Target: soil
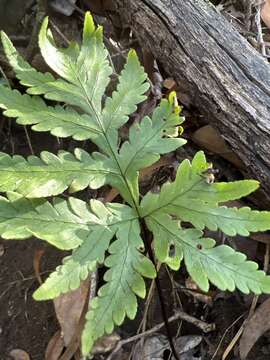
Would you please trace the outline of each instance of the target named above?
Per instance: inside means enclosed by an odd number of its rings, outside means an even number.
[[[39,285],[37,278],[34,271],[33,261],[36,253],[40,250],[44,251],[40,261],[40,273],[43,281],[47,277],[48,273],[55,269],[57,265],[59,265],[64,254],[46,243],[35,239],[5,241],[0,239],[0,312],[0,360],[7,360],[9,352],[14,349],[20,349],[26,351],[32,360],[44,360],[45,349],[51,337],[59,328],[52,301],[42,302],[37,302],[32,298],[32,294]],[[23,127],[17,125],[13,122],[0,117],[0,122],[3,126],[0,136],[0,151],[12,154],[16,154],[27,156],[30,154],[30,147]],[[37,134],[28,129],[31,145],[35,154],[39,154],[41,150],[47,150],[55,152],[56,147],[59,146],[56,139],[47,134]]]
[[[50,246],[44,245],[39,241],[34,239],[23,241],[5,241],[1,242],[4,252],[0,259],[0,300],[1,304],[0,311],[0,359],[3,360],[9,359],[8,354],[13,349],[21,349],[27,352],[32,360],[40,360],[44,359],[45,349],[50,339],[58,328],[53,306],[52,302],[36,302],[32,297],[32,293],[39,285],[34,272],[33,261],[36,251],[46,248],[45,253],[42,259],[42,266],[43,278],[46,276],[48,271],[52,271],[61,261],[63,254]]]
[[[43,280],[47,277],[48,273],[54,270],[65,254],[45,243],[34,239],[22,241],[6,241],[0,240],[0,360],[9,360],[8,353],[14,349],[21,349],[27,352],[32,360],[44,360],[46,347],[51,338],[59,328],[52,302],[37,302],[33,300],[32,294],[39,285],[34,269],[33,262],[40,250],[44,251],[40,264],[40,273]],[[218,293],[212,307],[199,302],[191,296],[185,296],[181,290],[172,289],[170,279],[161,277],[167,308],[173,310],[175,305],[173,291],[179,295],[184,311],[196,318],[216,323],[216,331],[204,337],[203,342],[198,355],[201,360],[210,360],[222,340],[221,347],[214,360],[220,360],[224,352],[241,325],[250,307],[251,299],[238,294]],[[32,146],[34,154],[38,155],[41,150],[48,150],[56,153],[59,148],[71,150],[75,143],[71,140],[58,140],[47,134],[40,134],[29,131],[31,141],[30,145],[23,128],[10,121],[0,117],[0,151],[12,154],[29,155]],[[258,342],[250,354],[247,360],[270,360],[270,336],[266,333]],[[128,321],[118,332],[123,338],[135,335],[144,307],[141,303],[137,320],[133,322]],[[161,322],[159,302],[156,295],[155,300],[149,312],[149,327]],[[181,335],[204,335],[196,328],[184,322],[181,331]],[[176,283],[185,284],[187,274],[182,270],[175,278]],[[239,360],[239,357],[232,352],[226,360]],[[242,314],[243,318],[233,326],[230,325]],[[173,324],[172,328],[175,334],[180,324]],[[123,350],[130,352],[131,346]],[[21,87],[15,81],[15,87]],[[126,359],[128,356],[121,358]]]

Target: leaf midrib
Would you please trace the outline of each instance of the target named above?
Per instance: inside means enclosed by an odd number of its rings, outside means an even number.
[[[163,228],[165,232],[168,232],[171,236],[175,237],[175,236],[179,239],[181,243],[183,243],[194,251],[199,251],[199,253],[204,255],[207,259],[209,259],[217,264],[217,266],[221,268],[223,267],[227,267],[229,271],[233,272],[245,278],[247,278],[258,283],[260,283],[258,280],[248,276],[245,276],[241,273],[237,271],[231,269],[226,263],[224,265],[224,262],[219,262],[214,258],[204,253],[205,249],[198,250],[196,247],[192,246],[193,245],[189,243],[183,239],[178,235],[169,230],[165,225],[161,223],[155,218],[151,216],[150,216],[152,221],[156,222],[159,226]],[[210,248],[213,249],[214,247]]]
[[[77,76],[76,72],[73,68],[73,64],[70,64],[72,70],[75,77],[78,81],[84,93],[84,96],[87,103],[94,113],[97,122],[109,147],[112,156],[120,172],[122,179],[123,179],[130,196],[132,200],[134,209],[138,215],[139,216],[140,215],[138,205],[137,207],[136,199],[134,199],[133,195],[127,180],[118,161],[116,154],[114,152],[110,142],[107,136],[106,130],[104,128],[102,122],[98,113],[93,103],[89,97],[85,88],[82,82],[81,81],[80,77]]]

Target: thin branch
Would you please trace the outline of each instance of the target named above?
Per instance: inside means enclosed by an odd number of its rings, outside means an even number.
[[[151,240],[148,235],[150,235],[148,232],[144,219],[141,220],[141,225],[145,247],[150,259],[154,265],[156,269],[157,273],[155,280],[155,282],[157,290],[161,308],[162,315],[168,338],[169,343],[170,345],[171,351],[176,360],[180,360],[175,348],[171,331],[168,321],[168,318],[165,303],[162,292],[161,284],[160,283],[157,268],[152,250],[151,245]]]
[[[47,1],[45,0],[37,0],[37,9],[34,27],[31,36],[29,43],[26,50],[26,59],[30,62],[33,58],[35,49],[37,45],[38,33],[39,35],[40,28],[47,11]]]
[[[179,319],[187,321],[198,327],[206,333],[215,330],[215,324],[208,324],[189,315],[181,311],[179,311],[174,315],[167,319],[168,323],[170,323]],[[144,332],[133,336],[127,339],[126,339],[119,341],[116,347],[106,360],[111,360],[113,356],[114,355],[125,345],[129,343],[134,342],[144,337],[146,337],[153,334],[157,332],[161,329],[166,325],[165,322],[163,322],[159,324],[148,330]]]

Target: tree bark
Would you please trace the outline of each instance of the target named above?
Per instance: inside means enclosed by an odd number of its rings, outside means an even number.
[[[192,104],[199,109],[209,123],[217,128],[230,145],[232,149],[242,160],[246,168],[247,176],[259,180],[264,196],[260,197],[261,205],[269,207],[270,189],[270,67],[266,60],[257,52],[209,2],[202,0],[115,0],[123,26],[131,27],[136,34],[143,48],[151,51],[156,59],[161,63],[167,73],[175,79],[179,85],[182,93],[187,94]]]

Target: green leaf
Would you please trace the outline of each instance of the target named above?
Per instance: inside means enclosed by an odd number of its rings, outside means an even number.
[[[115,232],[113,228],[104,227],[100,227],[93,231],[92,231],[86,241],[78,248],[73,252],[72,256],[65,257],[63,261],[63,265],[59,266],[33,294],[35,300],[45,300],[52,299],[58,296],[62,293],[65,293],[71,290],[74,290],[80,286],[80,282],[86,279],[89,273],[95,270],[98,263],[102,264],[104,261],[105,252],[108,248],[110,241],[113,237]]]
[[[186,143],[186,140],[179,138],[170,138],[163,135],[170,128],[179,126],[185,119],[179,117],[174,111],[174,108],[167,99],[162,99],[160,106],[155,109],[152,120],[148,117],[144,117],[140,123],[136,123],[131,126],[129,133],[129,140],[124,143],[120,149],[119,162],[124,175],[128,178],[131,177],[134,173],[143,168],[151,165],[159,160],[161,154],[165,154],[173,151]]]
[[[163,185],[159,194],[148,193],[142,200],[140,214],[145,217],[160,211],[166,213],[173,215],[184,221],[189,222],[195,227],[199,229],[209,228],[211,230],[221,229],[226,234],[232,236],[239,234],[245,236],[249,235],[249,231],[264,231],[270,229],[270,213],[254,211],[247,207],[239,209],[235,208],[228,208],[224,206],[219,207],[218,203],[238,198],[246,195],[258,188],[258,182],[251,180],[236,181],[230,183],[210,184],[205,180],[204,173],[207,169],[208,165],[202,152],[198,152],[191,164],[187,159],[180,164],[175,181],[171,183],[167,183]]]
[[[163,185],[159,194],[148,193],[140,202],[138,175],[139,171],[159,160],[160,156],[175,150],[184,144],[185,140],[178,137],[183,119],[179,117],[180,110],[175,91],[169,95],[168,100],[163,99],[151,116],[147,116],[129,127],[129,139],[122,143],[118,135],[119,128],[127,122],[139,103],[145,100],[145,94],[149,87],[146,75],[134,50],[129,52],[126,64],[118,77],[115,90],[107,88],[113,72],[102,37],[102,28],[95,26],[92,16],[86,13],[81,44],[71,42],[67,48],[58,48],[48,27],[48,18],[43,22],[39,37],[39,43],[43,57],[59,78],[38,72],[23,59],[3,32],[1,36],[5,53],[20,82],[28,87],[26,95],[0,85],[0,105],[7,117],[16,118],[17,124],[30,125],[34,131],[48,131],[56,137],[72,137],[76,140],[90,140],[98,147],[100,152],[89,153],[77,148],[73,154],[62,150],[56,155],[46,152],[26,158],[0,153],[0,192],[7,192],[7,197],[0,197],[0,236],[5,239],[24,239],[34,236],[64,250],[73,251],[35,293],[36,300],[51,299],[62,293],[78,288],[80,284],[101,263],[108,268],[104,276],[105,284],[99,290],[98,295],[91,304],[82,338],[82,350],[85,355],[90,351],[95,341],[105,333],[109,333],[127,317],[133,319],[137,311],[137,296],[145,298],[146,289],[143,277],[155,278],[155,265],[142,253],[143,243],[140,234],[140,222],[144,219],[153,236],[153,244],[157,259],[178,271],[183,259],[189,273],[201,289],[207,291],[211,282],[222,290],[233,290],[237,288],[244,292],[270,293],[270,280],[253,262],[247,261],[245,256],[224,245],[215,247],[214,239],[204,238],[201,230],[207,227],[212,230],[220,229],[228,235],[248,235],[250,231],[261,231],[270,229],[270,212],[254,211],[246,207],[240,209],[225,207],[224,203],[247,195],[258,188],[258,182],[249,180],[226,183],[210,183],[211,164],[207,163],[203,152],[198,152],[191,163],[186,159],[180,164],[175,181]],[[67,190],[74,192],[90,187],[96,189],[104,185],[109,185],[118,189],[122,197],[130,206],[115,203],[107,204],[94,200],[89,203],[70,197],[67,201],[57,197],[50,202],[40,198],[58,195]],[[183,229],[183,222],[187,222],[195,228]],[[44,98],[62,104],[47,103]]]
[[[270,293],[270,276],[268,276],[262,271],[258,270],[258,265],[251,261],[247,261],[245,255],[235,251],[227,245],[215,246],[215,240],[202,237],[203,233],[201,231],[193,229],[181,229],[167,216],[159,213],[151,216],[147,219],[147,224],[154,235],[154,246],[156,255],[161,262],[164,262],[174,269],[176,264],[180,265],[181,258],[184,258],[187,270],[192,278],[202,290],[207,292],[209,289],[209,280],[220,289],[224,291],[226,290],[233,291],[237,288],[247,295],[251,291],[257,294],[266,293]],[[174,244],[177,253],[171,257],[169,253],[169,243]],[[160,249],[160,239],[162,235],[165,243]]]
[[[18,92],[0,88],[0,106],[6,110],[5,115],[18,118],[17,122],[25,125],[31,124],[34,131],[49,131],[54,135],[62,137],[71,136],[77,140],[91,139],[104,153],[111,157],[113,169],[117,169],[117,173],[123,173],[118,157],[118,128],[128,120],[128,116],[136,110],[137,104],[145,99],[144,93],[150,85],[145,81],[147,77],[140,64],[135,51],[130,52],[125,66],[119,77],[119,83],[111,98],[105,96],[105,92],[112,70],[108,60],[108,53],[103,44],[101,27],[95,28],[91,15],[87,13],[85,18],[82,45],[71,43],[67,49],[61,49],[57,48],[51,33],[48,29],[48,19],[45,19],[40,32],[39,41],[42,55],[51,68],[63,78],[56,80],[52,77],[35,72],[22,58],[16,51],[6,35],[2,34],[2,39],[6,53],[22,83],[30,87],[28,93],[34,95],[43,95],[48,99],[65,103],[77,108],[54,106],[46,106],[41,98],[22,95]],[[138,184],[136,178],[132,183],[123,179],[116,179],[110,184],[118,189],[125,200],[130,204],[137,205],[139,197],[137,192]],[[102,109],[103,97],[105,97],[105,104]],[[78,109],[82,110],[85,114],[81,115]],[[33,75],[33,82],[30,81]]]
[[[86,105],[85,110],[93,115],[97,118],[100,114],[101,110],[101,99],[110,80],[112,70],[108,60],[108,53],[103,43],[103,32],[101,27],[95,28],[91,14],[86,12],[84,25],[83,40],[80,50],[77,44],[71,43],[67,49],[60,49],[56,47],[51,32],[47,30],[48,24],[48,18],[46,18],[42,25],[39,37],[39,43],[42,55],[48,65],[57,73],[76,87],[78,95],[83,97]]]
[[[85,114],[81,115],[71,108],[64,108],[58,105],[54,107],[46,105],[44,101],[39,97],[32,97],[28,95],[22,95],[16,90],[12,90],[5,87],[1,87],[0,94],[0,107],[5,110],[4,115],[8,117],[17,118],[17,123],[24,125],[32,125],[33,130],[42,132],[45,131],[50,131],[51,134],[63,138],[71,136],[76,140],[94,139],[102,135],[101,131],[92,120],[90,116]]]
[[[75,149],[74,155],[64,151],[59,152],[58,156],[52,154],[48,152],[42,152],[40,158],[30,155],[26,161],[23,157],[18,155],[11,157],[5,153],[0,153],[0,192],[15,191],[29,198],[47,197],[60,194],[67,189],[71,192],[79,191],[84,189],[88,186],[95,189],[109,183],[116,184],[121,182],[120,174],[117,173],[117,169],[113,169],[113,163],[106,157],[98,153],[93,153],[91,157],[87,152],[80,149]]]
[[[98,293],[98,297],[92,300],[90,310],[86,316],[87,320],[82,336],[82,351],[85,355],[89,353],[96,339],[107,333],[111,333],[115,325],[121,325],[126,316],[133,320],[137,311],[137,302],[135,294],[140,297],[144,298],[146,291],[144,282],[142,277],[155,278],[155,270],[153,265],[150,260],[140,253],[139,248],[144,244],[139,234],[140,231],[137,219],[121,226],[116,234],[117,238],[109,248],[110,256],[106,259],[105,264],[109,269],[105,274],[104,278],[107,283],[101,287]]]
[[[25,239],[34,236],[64,250],[75,249],[90,237],[92,231],[100,227],[109,226],[115,226],[119,223],[136,218],[136,214],[129,208],[123,205],[117,204],[113,204],[106,207],[96,200],[91,202],[91,209],[86,203],[81,200],[70,197],[68,201],[59,198],[55,198],[52,204],[42,199],[29,200],[16,193],[8,193],[8,198],[0,197],[0,234],[3,239]],[[118,208],[123,209],[120,213]]]
[[[131,50],[128,55],[126,64],[120,75],[117,89],[113,93],[111,97],[107,97],[102,114],[103,122],[105,131],[108,132],[112,128],[119,128],[128,121],[128,116],[136,111],[136,105],[140,103],[146,99],[145,93],[149,87],[149,83],[146,82],[147,76],[143,68],[140,64],[139,60],[135,51]]]
[[[5,53],[5,54],[17,77],[20,81],[22,85],[33,87],[31,86],[38,86],[43,84],[52,82],[56,79],[49,73],[42,74],[44,73],[39,72],[26,62],[23,58],[17,51],[8,37],[2,30],[1,32],[1,39]]]

